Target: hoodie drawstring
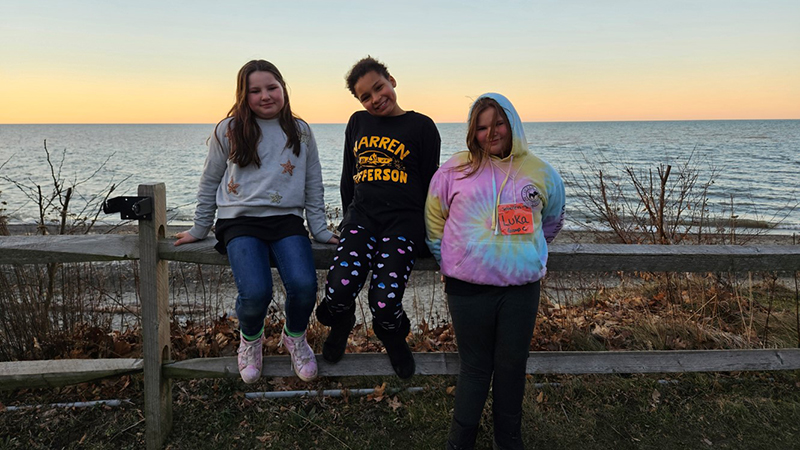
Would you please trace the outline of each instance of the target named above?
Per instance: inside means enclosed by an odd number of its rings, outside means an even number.
[[[513,152],[510,157],[509,169],[504,180],[501,185],[499,193],[497,189],[495,176],[494,165],[490,160],[490,164],[492,167],[492,171],[493,193],[495,200],[494,210],[492,216],[492,229],[495,235],[499,235],[499,230],[497,226],[499,212],[500,198],[513,169]]]

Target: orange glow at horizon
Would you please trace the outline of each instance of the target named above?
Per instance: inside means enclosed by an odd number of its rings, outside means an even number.
[[[287,79],[293,111],[310,123],[343,123],[361,106],[344,87],[344,75],[354,62],[369,54],[384,62],[397,81],[398,103],[405,109],[425,113],[438,122],[464,122],[472,99],[488,91],[506,94],[525,121],[586,121],[758,119],[800,119],[800,3],[794,0],[674,2],[632,2],[628,0],[553,2],[549,1],[456,3],[415,0],[370,3],[370,14],[392,20],[363,20],[364,6],[356,2],[257,2],[245,8],[228,8],[223,14],[206,2],[105,2],[93,0],[72,3],[43,0],[35,2],[5,2],[0,20],[0,41],[14,44],[0,46],[0,123],[217,123],[232,106],[237,71],[247,60],[263,58],[275,63]]]

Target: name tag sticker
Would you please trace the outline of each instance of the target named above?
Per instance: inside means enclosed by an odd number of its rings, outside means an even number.
[[[503,235],[528,234],[533,233],[533,222],[532,211],[530,207],[523,203],[518,203],[514,204],[503,204],[498,206],[498,215],[500,230]]]

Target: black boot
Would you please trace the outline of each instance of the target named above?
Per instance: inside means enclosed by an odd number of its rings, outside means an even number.
[[[322,355],[325,360],[331,363],[336,363],[341,360],[345,352],[348,338],[355,323],[354,307],[352,311],[346,311],[334,317],[330,312],[324,301],[316,310],[316,316],[319,322],[331,328],[323,345]]]
[[[493,446],[494,450],[524,450],[524,446],[522,441],[521,428],[521,413],[517,414],[504,414],[493,412],[494,432],[494,437]]]
[[[446,446],[446,450],[473,450],[475,445],[478,428],[477,426],[466,427],[461,425],[459,422],[454,419],[451,421],[451,425]]]
[[[410,322],[407,317],[403,317],[403,320],[399,328],[395,330],[386,330],[373,321],[373,330],[378,338],[382,341],[393,368],[397,375],[402,379],[410,378],[415,372],[415,363],[413,355],[406,341],[406,337],[410,331]]]

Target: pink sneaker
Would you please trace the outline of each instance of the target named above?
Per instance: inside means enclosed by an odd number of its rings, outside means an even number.
[[[238,366],[239,372],[244,382],[250,384],[257,382],[261,376],[262,366],[262,346],[263,336],[254,341],[246,341],[242,335],[240,338],[240,345],[238,351]]]
[[[305,331],[302,336],[296,337],[287,336],[284,329],[282,333],[282,343],[290,353],[293,369],[297,376],[304,381],[310,381],[316,378],[318,372],[316,359],[312,349],[307,342]]]

